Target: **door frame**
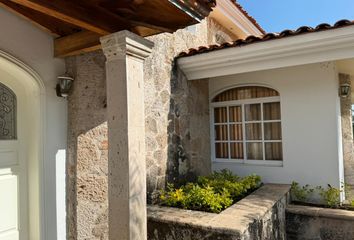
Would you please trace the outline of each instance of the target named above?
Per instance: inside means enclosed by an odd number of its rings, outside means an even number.
[[[0,68],[5,70],[14,77],[14,79],[18,80],[17,84],[21,85],[26,91],[25,97],[31,107],[31,111],[28,111],[28,119],[26,123],[31,126],[31,130],[28,134],[28,141],[30,143],[26,152],[28,155],[27,173],[29,186],[28,187],[28,226],[29,240],[40,240],[45,238],[46,234],[46,220],[45,205],[46,207],[44,172],[45,140],[46,118],[45,109],[45,102],[46,96],[44,83],[38,73],[29,66],[20,60],[5,52],[0,49]]]

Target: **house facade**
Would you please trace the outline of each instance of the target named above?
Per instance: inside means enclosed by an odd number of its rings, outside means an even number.
[[[220,1],[219,6],[215,8],[209,17],[200,23],[185,29],[179,30],[172,34],[166,33],[148,37],[154,44],[151,54],[144,62],[144,83],[145,145],[147,193],[148,202],[153,203],[157,201],[159,191],[164,188],[167,182],[177,183],[182,179],[191,179],[200,174],[204,175],[211,172],[209,133],[209,125],[200,119],[208,120],[207,93],[208,87],[205,81],[189,83],[181,74],[174,62],[174,58],[182,51],[189,48],[207,44],[221,43],[253,34],[260,36],[263,31],[246,17],[245,13],[230,1]],[[106,79],[105,56],[102,50],[65,59],[68,73],[75,78],[72,92],[68,100],[68,182],[68,197],[68,229],[69,238],[85,239],[90,237],[107,238],[108,210],[108,177],[108,131],[107,124]],[[220,18],[224,21],[228,20],[227,25],[222,25]],[[242,28],[237,25],[246,20]],[[228,16],[224,11],[231,12]],[[242,16],[240,20],[238,13]]]
[[[65,231],[65,226],[59,221],[65,219],[65,171],[57,172],[60,168],[65,169],[65,158],[67,123],[67,104],[65,100],[57,97],[54,90],[57,83],[57,77],[65,72],[65,62],[60,59],[53,58],[53,44],[52,37],[30,23],[1,8],[0,13],[0,27],[3,33],[0,41],[1,55],[1,92],[6,101],[1,100],[2,108],[1,119],[12,113],[12,118],[6,117],[5,122],[0,124],[2,129],[0,150],[1,168],[1,208],[1,239],[39,239],[39,235],[48,237],[42,239],[54,239],[57,231]],[[17,229],[20,223],[24,229],[20,232],[7,230]],[[19,213],[19,204],[21,208],[21,219],[16,218]],[[8,128],[9,121],[14,123],[12,128]],[[3,139],[6,132],[12,137]],[[33,224],[29,228],[28,221]],[[23,193],[19,198],[19,192]],[[38,227],[42,223],[42,228]],[[11,96],[11,100],[7,98]]]
[[[6,193],[0,199],[0,240],[77,239],[146,239],[146,202],[155,204],[159,192],[169,182],[177,184],[208,174],[214,170],[229,169],[239,175],[259,174],[265,183],[290,183],[295,180],[301,184],[342,186],[343,182],[354,186],[354,167],[353,150],[351,77],[354,73],[354,27],[352,21],[341,21],[332,26],[323,24],[314,29],[305,27],[276,34],[266,34],[253,18],[232,0],[209,1],[193,0],[191,5],[180,0],[162,1],[133,1],[119,5],[87,5],[84,12],[74,3],[53,1],[51,5],[38,0],[0,2],[0,28],[2,32],[0,45],[0,191]],[[74,78],[67,99],[57,97],[58,76]],[[167,24],[160,21],[161,15],[166,19]]]
[[[38,7],[37,3],[30,5],[25,2],[3,2],[0,12],[2,35],[0,42],[1,54],[1,112],[0,189],[8,195],[1,198],[0,211],[5,213],[0,221],[0,239],[108,239],[109,191],[109,140],[107,119],[111,111],[107,97],[107,55],[96,46],[99,36],[84,31],[78,32],[76,24],[93,31],[97,30],[88,19],[76,22],[59,9],[52,6]],[[191,26],[173,33],[164,33],[146,38],[155,45],[144,64],[144,113],[145,129],[140,135],[146,144],[142,160],[146,160],[146,176],[147,189],[140,194],[147,197],[149,202],[154,202],[160,189],[164,188],[167,181],[177,182],[184,177],[192,178],[199,174],[207,174],[212,170],[209,160],[209,132],[206,127],[199,133],[199,117],[208,118],[208,108],[201,109],[193,103],[204,102],[207,85],[203,82],[190,85],[183,77],[174,63],[174,59],[180,52],[192,47],[229,41],[253,35],[260,36],[263,32],[259,25],[238,5],[230,1],[220,1],[209,17],[195,25],[188,14],[176,8],[175,16],[187,16],[179,26]],[[67,100],[56,95],[58,76],[69,75],[75,79]],[[136,32],[143,36],[157,33],[162,31],[153,31],[140,27]],[[71,37],[79,40],[83,35],[92,46],[81,46],[83,41],[69,41]],[[53,10],[56,14],[43,16],[43,11]],[[65,15],[64,22],[54,22],[58,17]],[[192,12],[202,18],[202,14],[194,8]],[[89,53],[78,54],[78,47]],[[147,44],[146,55],[151,45],[144,41],[140,44]],[[128,34],[126,39],[136,38]],[[169,4],[167,9],[174,9]]]
[[[259,174],[265,182],[280,183],[289,183],[296,181],[303,185],[322,186],[329,184],[334,187],[340,188],[345,184],[353,187],[353,138],[351,104],[352,106],[351,80],[353,65],[352,37],[354,28],[352,21],[342,20],[333,25],[322,24],[314,28],[302,27],[295,31],[287,30],[278,34],[267,34],[260,38],[253,37],[217,46],[202,47],[181,54],[177,64],[189,80],[207,79],[209,94],[212,169],[217,170],[227,168],[240,175]]]

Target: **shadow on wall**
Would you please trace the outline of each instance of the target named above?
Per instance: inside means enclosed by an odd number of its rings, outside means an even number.
[[[171,73],[171,88],[170,107],[168,115],[169,124],[168,129],[168,158],[166,175],[167,177],[167,182],[177,185],[183,184],[189,181],[195,181],[198,175],[206,175],[211,173],[210,148],[210,130],[209,107],[209,101],[208,80],[197,80],[189,81],[184,74],[178,67],[174,61]]]
[[[106,104],[105,58],[101,50],[69,58],[66,61],[67,70],[75,79],[72,92],[68,100],[68,124],[67,181],[67,239],[86,239],[94,237],[98,239],[107,239],[108,222],[108,146]],[[146,145],[150,146],[148,140],[160,145],[147,154],[147,168],[151,170],[147,176],[148,202],[155,202],[158,192],[168,181],[177,184],[194,179],[199,175],[205,175],[211,173],[210,150],[209,105],[208,80],[188,81],[182,72],[173,64],[173,72],[160,77],[164,82],[162,91],[166,97],[166,108],[162,108],[160,102],[154,103],[158,97],[156,88],[150,88],[151,99],[146,99],[145,106],[148,112],[146,118],[152,118],[162,129],[157,134],[152,132],[147,139]],[[157,72],[161,72],[161,65],[155,64],[155,70],[149,72],[150,66],[147,70],[149,78],[145,86],[156,85],[155,81]],[[156,158],[150,165],[148,158]],[[159,180],[162,184],[156,184]],[[170,67],[169,63],[164,63]]]

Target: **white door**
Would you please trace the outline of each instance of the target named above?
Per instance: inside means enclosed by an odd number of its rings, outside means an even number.
[[[27,177],[26,162],[22,160],[24,154],[21,148],[21,140],[18,136],[18,126],[17,101],[15,93],[7,86],[0,82],[0,240],[25,240],[28,238],[26,233],[27,225]]]

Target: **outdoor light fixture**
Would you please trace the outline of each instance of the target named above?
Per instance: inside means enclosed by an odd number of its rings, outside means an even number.
[[[74,80],[75,79],[67,75],[63,75],[65,76],[59,76],[58,78],[59,82],[56,86],[56,92],[58,97],[60,97],[67,98],[69,94],[71,88]]]
[[[345,83],[340,85],[339,93],[340,97],[341,97],[345,98],[349,96],[351,89],[351,88],[350,84],[347,84]]]

